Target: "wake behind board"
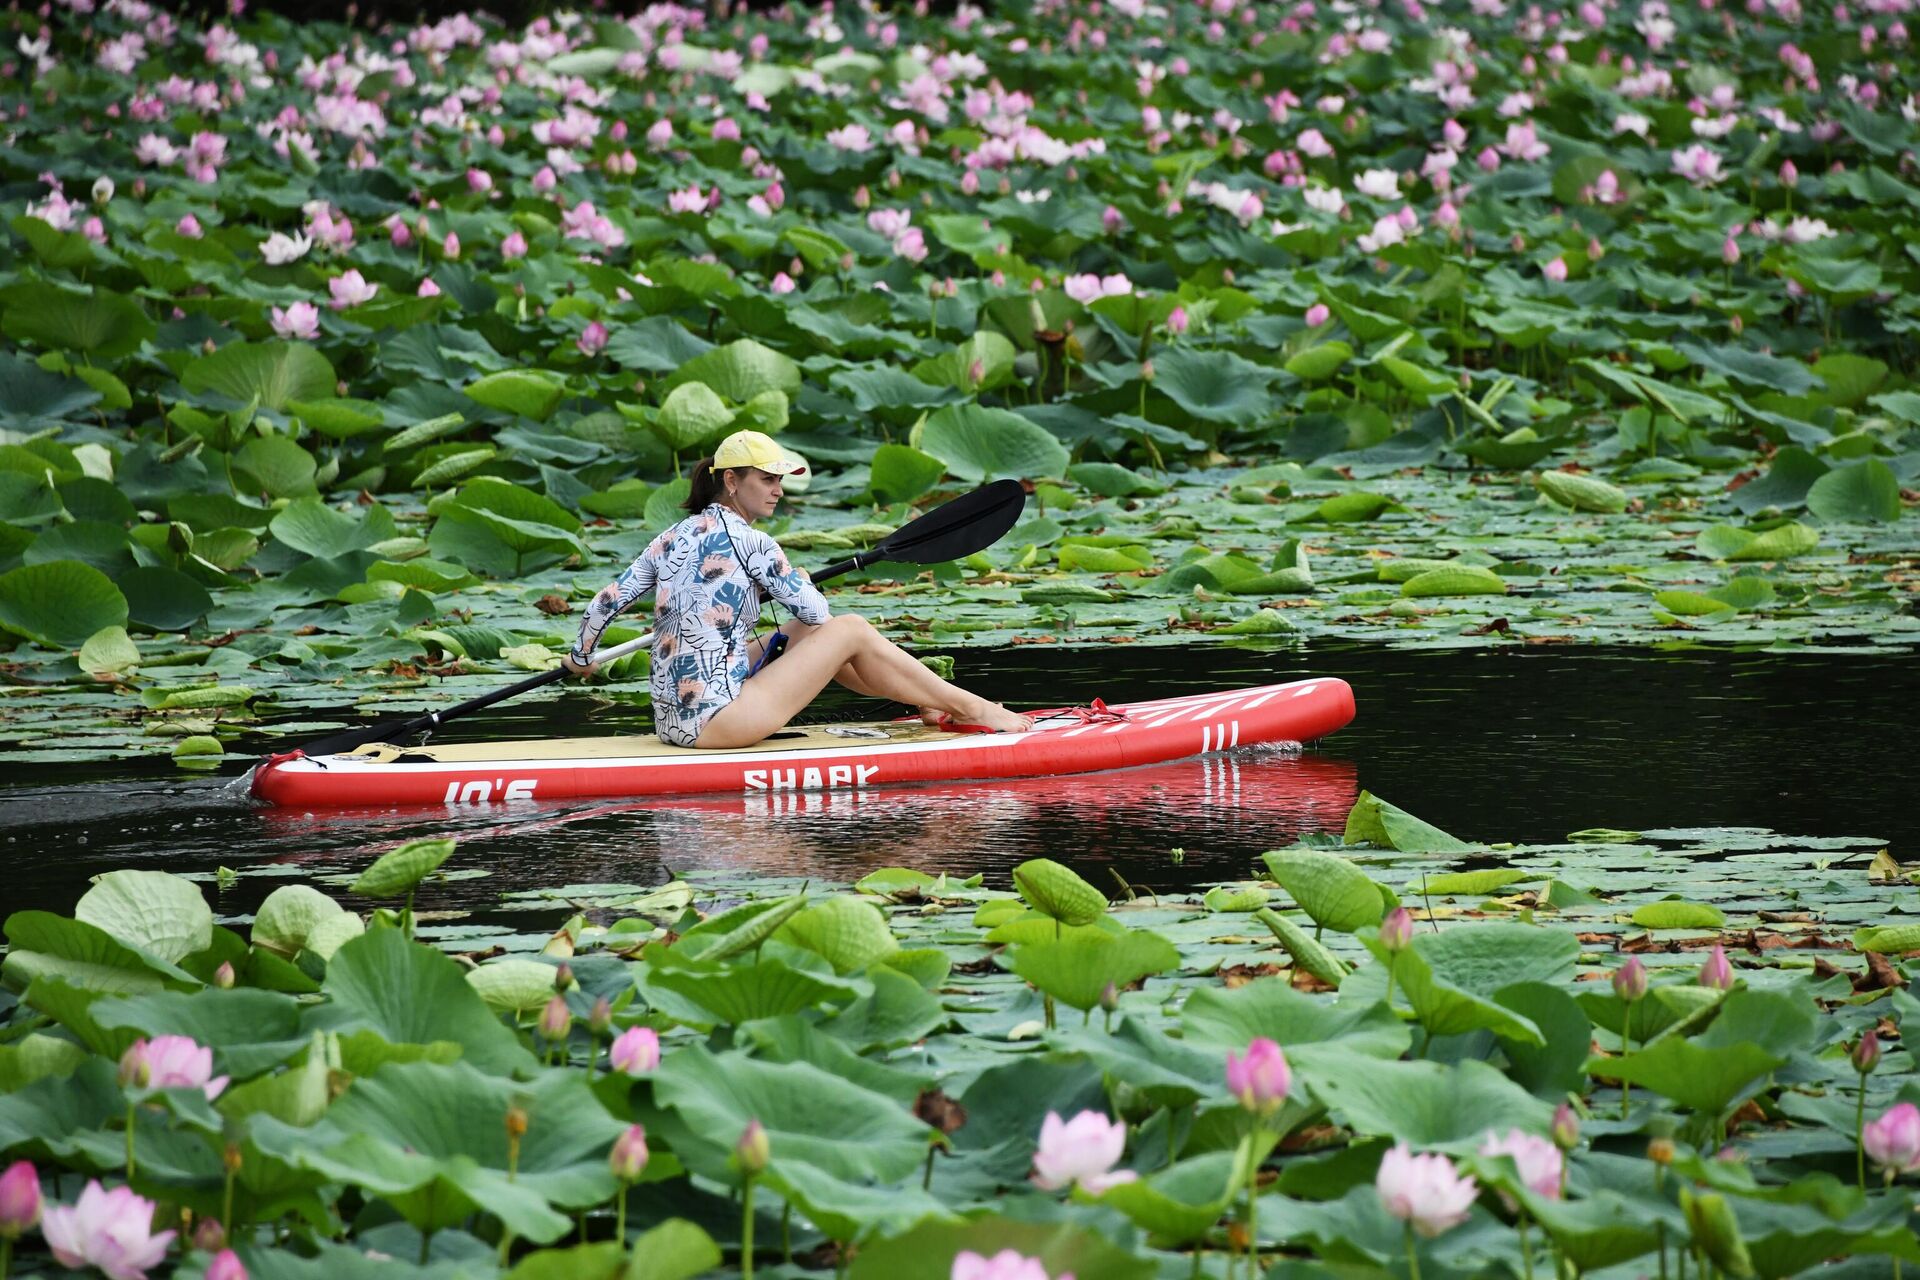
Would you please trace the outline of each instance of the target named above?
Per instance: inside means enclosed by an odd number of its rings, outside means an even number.
[[[272,757],[253,772],[251,794],[273,805],[308,808],[469,805],[590,797],[628,797],[698,793],[859,790],[895,784],[1086,773],[1175,760],[1252,745],[1317,739],[1346,725],[1355,713],[1352,691],[1342,679],[1320,679],[1116,705],[1034,712],[1035,728],[1019,734],[990,734],[937,729],[913,720],[794,727],[747,748],[718,751],[669,746],[650,736],[618,736],[405,747],[375,743],[344,754],[310,757],[298,752]]]

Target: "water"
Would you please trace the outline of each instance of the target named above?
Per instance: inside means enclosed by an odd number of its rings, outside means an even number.
[[[423,908],[485,910],[502,891],[585,882],[657,883],[675,870],[720,867],[848,881],[885,864],[987,875],[994,886],[1023,858],[1055,856],[1117,895],[1118,881],[1161,892],[1245,874],[1259,853],[1309,831],[1338,831],[1362,787],[1467,840],[1546,842],[1583,827],[1761,826],[1795,835],[1884,837],[1909,858],[1919,832],[1901,756],[1920,689],[1920,665],[1905,656],[1515,649],[1408,651],[1343,645],[1266,652],[1209,645],[1184,652],[1116,646],[1089,651],[1034,647],[958,653],[960,680],[1021,706],[1230,688],[1313,675],[1338,675],[1354,685],[1359,715],[1350,727],[1301,753],[1262,750],[1119,773],[834,795],[696,798],[646,802],[580,801],[477,810],[335,815],[253,809],[225,778],[183,777],[169,765],[21,768],[0,784],[0,908],[69,911],[93,874],[124,865],[207,873],[220,866],[301,875],[352,872],[396,842],[445,833],[462,839],[455,866],[486,869],[490,876],[429,887]],[[537,736],[632,728],[632,710],[575,693],[562,702],[503,707],[448,730],[448,736]],[[219,899],[222,912],[245,912],[281,878],[246,879]],[[875,704],[831,695],[809,719],[875,714]],[[263,732],[248,747],[287,746]]]

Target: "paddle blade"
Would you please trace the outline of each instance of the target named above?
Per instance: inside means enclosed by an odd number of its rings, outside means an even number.
[[[882,540],[863,560],[919,564],[941,563],[967,556],[993,545],[1018,521],[1024,509],[1026,493],[1019,480],[1003,479],[980,487],[921,516]]]

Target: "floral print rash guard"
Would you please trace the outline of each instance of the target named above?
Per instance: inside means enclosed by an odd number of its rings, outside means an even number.
[[[737,696],[749,673],[749,656],[762,599],[771,595],[803,622],[818,625],[829,619],[828,603],[802,570],[794,568],[775,540],[718,503],[677,523],[654,540],[614,583],[599,592],[588,606],[574,649],[575,660],[585,663],[610,621],[649,588],[657,589],[650,687],[658,736],[669,744],[692,747],[708,721]]]

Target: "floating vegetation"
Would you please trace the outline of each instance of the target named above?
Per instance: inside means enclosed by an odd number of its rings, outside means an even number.
[[[8,917],[0,1046],[0,1224],[30,1263],[106,1209],[186,1269],[240,1265],[252,1276],[432,1273],[481,1277],[575,1274],[965,1277],[967,1255],[1035,1258],[1048,1276],[1506,1274],[1864,1275],[1920,1258],[1911,1224],[1920,1159],[1920,1082],[1902,1032],[1917,1011],[1906,966],[1920,947],[1918,876],[1871,839],[1793,839],[1759,829],[1584,831],[1557,846],[1477,846],[1368,794],[1345,831],[1266,854],[1260,879],[1114,903],[1056,861],[1023,863],[1007,885],[890,867],[849,886],[705,875],[658,884],[573,884],[509,895],[551,921],[526,932],[417,927],[413,906],[356,913],[308,884],[281,885],[252,919],[217,919],[199,885],[161,872],[101,875],[68,916],[27,910]],[[440,839],[390,849],[353,881],[354,891],[428,906],[460,854]]]

